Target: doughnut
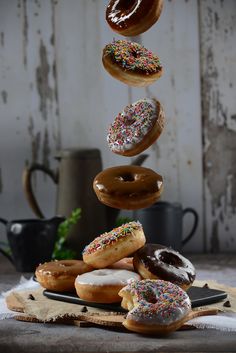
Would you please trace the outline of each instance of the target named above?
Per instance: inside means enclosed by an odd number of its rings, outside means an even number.
[[[98,174],[93,181],[93,188],[99,200],[106,205],[114,208],[132,210],[144,208],[154,204],[159,199],[163,189],[163,177],[149,168],[133,165],[128,165],[126,166],[120,166],[107,168]]]
[[[63,260],[57,261],[46,262],[42,264],[37,267],[35,273],[37,281],[39,282],[41,286],[49,290],[61,292],[71,291],[75,291],[74,284],[75,278],[79,275],[93,270],[94,268],[80,260]]]
[[[134,268],[143,278],[150,279],[160,279],[172,282],[180,287],[184,290],[187,290],[192,284],[195,278],[196,274],[195,269],[191,262],[186,258],[176,251],[158,244],[147,244],[144,246],[135,253],[133,262],[134,264]]]
[[[136,273],[131,271],[116,269],[99,269],[91,272],[80,275],[78,275],[75,281],[75,288],[77,293],[80,298],[86,301],[100,303],[110,303],[121,302],[121,297],[117,294],[123,287],[127,285],[128,281],[132,279],[140,279],[140,276]]]
[[[163,109],[161,105],[157,100],[145,98],[127,106],[122,112],[118,114],[113,123],[110,125],[107,138],[109,148],[115,153],[125,156],[134,156],[142,152],[154,143],[154,142],[160,135],[164,127],[164,123],[165,117]]]
[[[131,254],[140,248],[144,245],[146,240],[143,231],[142,225],[138,222],[130,222],[103,234],[96,238],[88,245],[87,245],[83,251],[83,258],[84,262],[96,268],[103,268],[107,267],[112,264]]]
[[[155,82],[158,78],[162,76],[163,70],[162,66],[158,57],[150,51],[145,48],[141,45],[137,43],[125,40],[115,40],[104,47],[103,52],[102,59],[104,67],[110,75],[111,75],[115,78],[130,86],[141,87],[147,86]]]
[[[109,266],[107,266],[111,269],[123,269],[131,271],[134,271],[133,262],[133,257],[127,257],[125,258],[124,258],[120,260]]]
[[[187,319],[188,315],[191,311],[191,303],[187,293],[178,286],[170,282],[161,280],[133,280],[135,281],[130,281],[126,287],[122,288],[119,294],[122,298],[121,306],[129,311],[123,324],[127,329],[136,332],[146,334],[156,334],[163,335],[176,330],[182,326]]]
[[[111,0],[107,7],[106,12],[106,20],[111,29],[121,35],[128,36],[135,36],[145,32],[153,25],[154,25],[159,18],[163,7],[163,0],[133,0],[129,1],[125,0]]]

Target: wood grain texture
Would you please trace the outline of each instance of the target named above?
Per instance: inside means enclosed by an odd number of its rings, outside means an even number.
[[[201,54],[202,98],[203,128],[204,144],[204,182],[206,235],[207,235],[206,247],[209,252],[236,251],[235,233],[236,221],[236,171],[235,167],[236,161],[236,96],[235,92],[236,80],[236,73],[235,69],[236,59],[236,48],[235,44],[236,26],[236,4],[234,0],[224,1],[200,1]]]

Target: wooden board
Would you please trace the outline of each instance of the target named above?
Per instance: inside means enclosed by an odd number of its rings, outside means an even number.
[[[109,314],[105,315],[80,315],[84,318],[79,320],[71,318],[59,318],[55,321],[51,321],[51,323],[64,324],[68,324],[75,325],[81,327],[101,326],[114,327],[118,327],[123,328],[122,323],[124,320],[124,315],[116,314],[114,313],[113,315]],[[34,317],[24,314],[24,307],[17,299],[13,294],[9,294],[6,298],[6,301],[8,309],[16,312],[20,312],[20,315],[16,314],[15,319],[19,321],[32,322],[37,323],[41,323],[43,322]]]
[[[80,314],[78,319],[66,316],[57,318],[56,320],[47,321],[47,323],[66,324],[75,325],[81,327],[101,326],[106,327],[116,328],[124,330],[123,322],[125,318],[125,314],[106,312],[103,313],[99,313]],[[14,295],[14,292],[8,296],[6,300],[8,308],[14,311],[21,312],[23,313],[15,315],[15,319],[19,321],[31,322],[36,323],[43,323],[43,321],[39,320],[35,317],[31,315],[24,314],[24,308]],[[189,319],[191,319],[191,315],[193,317],[211,314],[215,314],[219,311],[216,309],[209,309],[211,310],[200,308],[202,309],[192,311],[190,314]],[[190,325],[184,324],[180,329],[186,329],[190,328]]]

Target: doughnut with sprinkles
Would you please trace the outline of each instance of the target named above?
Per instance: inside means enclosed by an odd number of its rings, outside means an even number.
[[[123,298],[122,301],[121,306],[129,311],[123,324],[129,330],[140,333],[149,334],[158,334],[163,335],[176,330],[182,326],[191,311],[191,302],[186,292],[173,283],[161,280],[133,280],[118,293]]]
[[[84,262],[96,268],[104,268],[130,255],[134,252],[140,248],[145,244],[146,240],[141,223],[133,221],[125,224],[101,235],[93,240],[89,245],[87,245],[83,251],[83,258]]]
[[[133,156],[142,152],[154,143],[161,133],[164,127],[165,116],[164,111],[161,105],[157,100],[145,98],[146,99],[141,99],[134,103],[128,106],[120,113],[118,115],[110,126],[107,138],[108,144],[112,152],[125,156]]]
[[[163,72],[163,68],[158,56],[154,54],[149,50],[137,43],[126,40],[114,40],[113,42],[105,46],[102,57],[103,64],[105,69],[115,78],[130,86],[144,87],[154,83],[157,79],[161,77]]]

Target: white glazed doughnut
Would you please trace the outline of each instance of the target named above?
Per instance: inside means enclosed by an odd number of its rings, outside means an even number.
[[[116,269],[98,269],[100,270],[95,270],[86,274],[79,275],[75,281],[75,285],[76,291],[79,297],[84,300],[92,302],[103,303],[110,303],[117,302],[121,301],[121,297],[117,294],[123,287],[127,285],[128,281],[133,279],[134,280],[140,279],[140,276],[136,273],[131,271]]]
[[[108,145],[109,147],[114,153],[126,156],[133,156],[142,152],[154,143],[154,142],[160,135],[164,127],[164,122],[165,118],[163,109],[160,103],[154,99],[144,98],[146,99],[141,99],[125,108],[122,112],[118,114],[113,123],[110,125],[107,137]]]
[[[129,311],[123,324],[129,330],[136,332],[148,334],[166,334],[177,329],[182,326],[191,310],[191,303],[187,294],[178,286],[170,282],[159,280],[143,280],[139,281],[132,281],[118,293],[123,298],[121,305]]]

